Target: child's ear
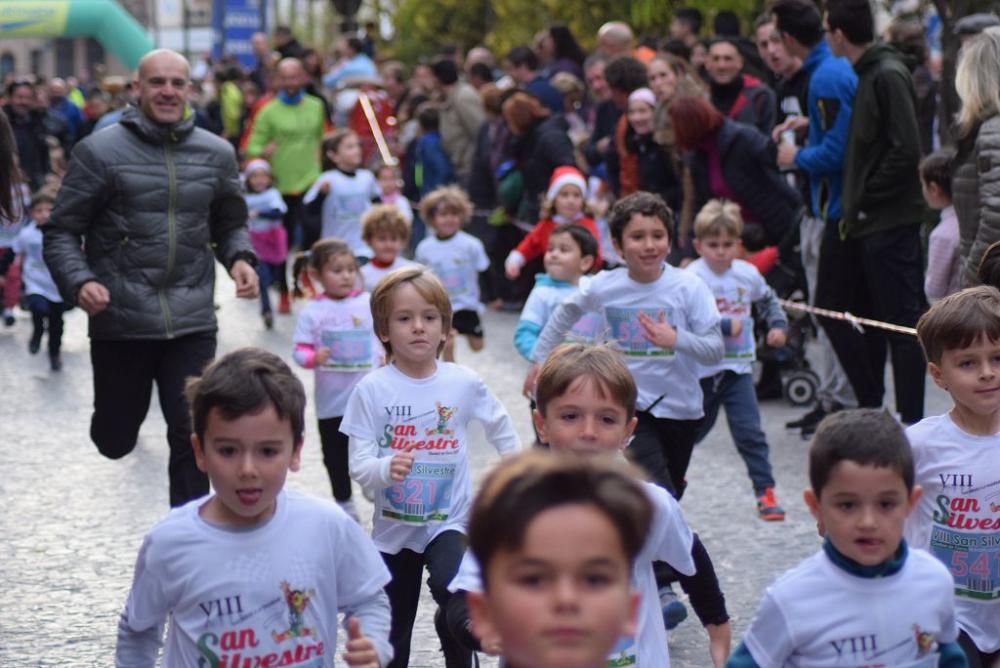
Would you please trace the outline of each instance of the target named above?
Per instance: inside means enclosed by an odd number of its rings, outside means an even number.
[[[593,267],[595,263],[595,257],[590,255],[585,255],[587,256],[582,256],[580,264],[581,273],[586,274],[590,272]]]
[[[546,431],[545,418],[537,408],[532,410],[532,417],[533,423],[538,434],[539,440],[543,443],[548,443],[548,440]]]
[[[638,621],[640,601],[640,593],[634,590],[630,590],[629,595],[629,605],[628,616],[624,623],[621,631],[621,635],[633,637],[637,634],[638,626]]]
[[[819,499],[812,489],[806,489],[803,494],[804,500],[811,513],[816,520],[817,524],[817,531],[820,536],[825,536],[825,525],[824,525],[821,512]]]
[[[301,461],[301,455],[304,442],[304,437],[300,437],[293,446],[293,451],[289,466],[289,470],[295,472],[299,472]]]
[[[908,504],[908,513],[912,511],[921,497],[922,497],[923,491],[922,487],[919,485],[914,485],[909,495]]]
[[[638,418],[634,415],[628,422],[626,426],[626,431],[622,446],[623,451],[628,445],[633,435],[638,422]]]
[[[928,371],[936,385],[946,391],[948,391],[948,388],[944,380],[942,372],[939,365],[930,361],[928,364]]]
[[[499,635],[496,630],[485,593],[471,592],[465,592],[472,628],[473,633],[482,645],[499,640]]]
[[[702,255],[702,247],[701,240],[697,239],[693,239],[693,246],[695,250],[699,256]]]
[[[196,433],[191,433],[191,442],[196,461],[196,465],[201,472],[207,473],[205,463],[205,456],[204,449],[199,437]]]

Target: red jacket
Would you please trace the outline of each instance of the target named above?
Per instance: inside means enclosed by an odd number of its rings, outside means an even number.
[[[508,259],[516,258],[519,267],[536,258],[543,256],[547,250],[550,234],[559,225],[551,217],[538,222],[530,232],[521,241]],[[594,270],[599,269],[602,263],[600,248],[600,236],[595,223],[590,217],[585,216],[574,222],[588,229],[598,243],[597,255],[595,259]]]

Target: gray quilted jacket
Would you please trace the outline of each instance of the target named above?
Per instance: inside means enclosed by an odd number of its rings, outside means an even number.
[[[952,186],[953,202],[959,222],[960,234],[961,282],[964,287],[980,283],[977,277],[978,267],[987,248],[993,243],[1000,240],[1000,116],[994,116],[981,124],[975,143],[975,148],[956,166]]]
[[[118,123],[96,133],[76,145],[49,224],[44,229],[44,257],[65,301],[75,305],[79,287],[95,279],[111,291],[108,308],[90,319],[90,337],[102,340],[138,339],[159,340],[217,329],[213,303],[215,257],[228,269],[238,258],[256,263],[246,225],[247,209],[240,190],[237,162],[230,144],[204,130],[195,128],[193,115],[172,126],[158,124],[130,108]]]

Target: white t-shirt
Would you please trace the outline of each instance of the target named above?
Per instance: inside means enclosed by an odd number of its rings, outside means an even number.
[[[718,364],[701,367],[701,378],[712,376],[724,370],[730,370],[739,374],[752,373],[752,362],[756,359],[755,352],[754,322],[752,312],[752,303],[769,297],[772,291],[757,268],[748,262],[738,259],[734,260],[730,268],[721,274],[717,274],[700,258],[688,265],[687,270],[693,272],[707,284],[715,298],[716,305],[722,318],[742,321],[742,332],[737,336],[723,336],[725,351],[723,360]]]
[[[377,267],[371,262],[366,263],[361,267],[360,271],[363,282],[364,289],[370,292],[374,290],[378,282],[387,274],[397,269],[409,266],[413,266],[417,263],[415,263],[399,255],[395,259],[391,265],[385,268]]]
[[[453,363],[438,363],[436,372],[428,378],[418,379],[409,377],[390,364],[369,374],[359,382],[349,400],[340,429],[350,437],[350,475],[364,487],[375,492],[375,510],[373,520],[373,540],[383,553],[395,554],[405,548],[421,553],[435,536],[447,530],[464,531],[472,497],[468,463],[467,426],[471,420],[482,422],[489,443],[502,455],[513,453],[522,446],[506,410],[477,374]],[[389,472],[392,456],[412,444],[415,461],[411,473],[402,482],[392,482]]]
[[[714,298],[705,283],[694,274],[665,264],[658,279],[647,284],[630,279],[626,268],[600,272],[568,298],[552,317],[540,336],[532,358],[541,363],[569,330],[568,321],[575,322],[584,312],[602,312],[608,325],[608,340],[614,342],[624,355],[638,387],[638,406],[640,410],[650,410],[655,417],[690,420],[703,417],[703,398],[699,382],[699,363],[706,365],[718,363],[723,353],[720,319]],[[678,339],[674,350],[659,349],[647,339],[638,318],[639,313],[645,313],[655,321],[663,318],[678,331]]]
[[[836,566],[822,549],[786,573],[768,588],[743,641],[758,665],[770,668],[789,667],[803,668],[891,666],[901,668],[937,668],[939,643],[953,643],[957,638],[951,580],[943,566],[922,550],[910,550],[901,571],[889,576],[870,579],[853,575]]]
[[[299,315],[293,339],[294,344],[309,344],[315,348],[328,347],[332,353],[326,363],[315,368],[315,407],[317,418],[322,419],[342,416],[352,389],[365,375],[380,365],[384,355],[383,343],[375,336],[370,306],[370,293],[364,293],[337,301],[322,294],[310,300]]]
[[[357,523],[330,501],[283,491],[277,498],[276,514],[266,524],[249,531],[226,530],[205,522],[197,512],[207,499],[198,499],[172,511],[148,533],[139,552],[133,584],[119,625],[135,633],[158,626],[170,616],[163,666],[235,665],[289,665],[330,668],[335,665],[338,612],[361,606],[378,596],[391,577],[374,546]]]
[[[480,300],[479,273],[486,270],[490,263],[482,242],[475,237],[463,231],[459,231],[453,236],[445,240],[439,239],[432,234],[424,238],[417,246],[414,259],[430,268],[442,282],[447,290],[454,310],[473,310],[481,313],[485,309]]]
[[[62,303],[62,299],[43,258],[43,233],[33,221],[29,221],[19,232],[13,243],[13,250],[17,253],[23,255],[22,276],[26,295],[39,295],[52,302]]]
[[[914,453],[916,483],[924,489],[917,506],[907,519],[905,534],[911,546],[926,549],[946,566],[954,579],[955,606],[959,627],[969,635],[981,651],[990,652],[1000,651],[1000,435],[980,436],[969,434],[960,429],[948,414],[926,418],[906,430]]]
[[[590,275],[581,277],[578,285],[553,279],[546,274],[537,274],[535,284],[521,312],[520,319],[537,325],[543,328],[556,308],[575,292],[579,286],[586,285],[591,279]],[[577,321],[565,338],[567,342],[592,343],[604,341],[608,333],[608,329],[601,312],[589,312]]]
[[[284,214],[287,210],[287,206],[279,191],[274,186],[259,192],[245,192],[244,197],[248,210],[264,213],[276,210]],[[269,218],[253,216],[248,218],[247,224],[250,231],[259,232],[265,232],[283,223],[281,218]]]
[[[667,640],[653,567],[653,561],[665,561],[684,575],[694,575],[695,567],[691,554],[693,535],[676,500],[662,488],[652,483],[641,483],[652,503],[654,512],[649,534],[633,565],[632,586],[641,595],[636,638],[623,637],[608,656],[608,666],[637,666],[653,668],[669,668]],[[471,551],[467,550],[455,577],[449,585],[449,591],[463,590],[477,593],[483,591],[480,566]]]
[[[372,257],[372,250],[361,238],[361,216],[372,206],[372,200],[379,195],[378,183],[373,174],[365,169],[357,169],[353,176],[335,169],[322,173],[304,196],[303,203],[307,205],[317,198],[321,186],[325,183],[330,183],[330,188],[322,205],[322,238],[332,237],[340,239],[347,243],[356,256]]]

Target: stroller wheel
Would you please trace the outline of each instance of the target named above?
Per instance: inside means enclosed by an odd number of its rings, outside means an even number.
[[[816,376],[811,372],[796,372],[789,375],[785,388],[785,395],[787,399],[792,405],[799,406],[814,404],[818,382]]]

